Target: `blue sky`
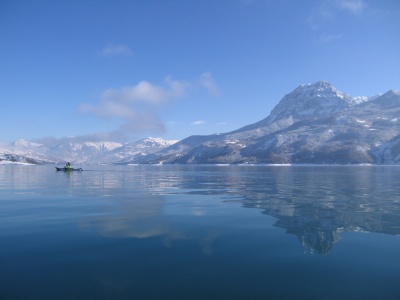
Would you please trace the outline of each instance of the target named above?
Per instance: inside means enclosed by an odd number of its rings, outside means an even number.
[[[45,1],[0,0],[0,110],[0,142],[11,142],[20,138],[32,140],[73,138],[99,140],[132,141],[149,136],[171,139],[181,139],[194,134],[209,134],[234,130],[265,118],[284,95],[301,84],[325,80],[352,96],[370,96],[393,89],[400,89],[400,1],[396,0],[214,0],[58,1]]]

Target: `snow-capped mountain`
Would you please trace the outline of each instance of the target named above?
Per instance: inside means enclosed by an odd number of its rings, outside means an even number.
[[[174,140],[166,140],[159,138],[145,138],[138,141],[133,142],[125,144],[120,147],[116,148],[108,153],[103,159],[103,161],[108,162],[124,164],[135,163],[141,158],[153,153],[157,152],[174,144],[178,141]]]
[[[160,138],[146,138],[135,142],[123,144],[112,142],[88,142],[76,143],[66,142],[55,145],[47,150],[46,154],[62,158],[66,161],[76,164],[98,164],[121,163],[128,163],[134,160],[135,157],[142,156],[158,151],[171,145],[177,141],[167,141]]]
[[[372,97],[352,97],[339,91],[329,83],[323,80],[313,84],[301,85],[292,92],[284,96],[268,117],[258,122],[229,133],[217,135],[190,137],[147,158],[148,163],[300,163],[368,163],[391,164],[400,163],[400,91],[390,91],[383,95]]]
[[[7,162],[21,163],[36,164],[54,164],[63,163],[63,161],[59,159],[51,157],[48,156],[40,153],[37,153],[33,151],[28,151],[24,152],[12,150],[2,149],[0,149],[0,164],[3,164]]]
[[[336,112],[367,100],[367,98],[361,97],[353,98],[346,94],[339,91],[329,83],[324,81],[320,81],[313,84],[301,85],[292,92],[286,95],[272,111],[268,120],[271,124],[275,120],[281,119],[289,117],[296,120],[306,119],[311,117],[316,118],[331,115]]]
[[[23,139],[20,139],[16,141],[12,144],[16,149],[24,150],[22,149],[31,149],[43,147],[43,144],[32,142],[27,141]]]
[[[18,163],[41,164],[45,164],[52,163],[50,164],[62,163],[63,160],[44,154],[47,149],[44,145],[27,141],[22,139],[21,139],[6,147],[0,148],[0,160],[2,163],[11,162]]]
[[[65,161],[81,164],[95,164],[103,162],[103,156],[107,155],[111,151],[117,148],[122,146],[122,144],[113,142],[80,142],[82,143],[64,141],[65,142],[57,144],[49,148],[45,153],[52,156],[61,158]]]
[[[9,148],[0,150],[0,158],[4,161],[11,161],[36,164],[57,163],[63,163],[70,162],[76,164],[94,164],[117,163],[128,163],[132,161],[137,157],[142,157],[170,146],[176,142],[175,140],[168,141],[160,138],[146,138],[135,142],[124,144],[112,142],[92,142],[88,141],[79,143],[77,142],[64,141],[51,145],[46,145],[38,143],[34,143],[24,140],[19,140],[11,144]]]

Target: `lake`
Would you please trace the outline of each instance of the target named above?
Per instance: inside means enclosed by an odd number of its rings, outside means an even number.
[[[400,166],[201,166],[153,165],[121,166],[83,166],[84,172],[56,172],[53,166],[34,166],[0,165],[0,299],[400,299]]]

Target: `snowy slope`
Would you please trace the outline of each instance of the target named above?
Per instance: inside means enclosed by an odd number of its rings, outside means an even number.
[[[45,154],[47,148],[40,144],[36,143],[32,143],[22,139],[13,143],[7,147],[3,146],[0,150],[0,159],[4,164],[6,161],[13,162],[25,163],[34,164],[53,164],[63,162],[62,160]]]
[[[161,162],[166,163],[324,163],[337,163],[341,164],[354,163],[399,163],[400,115],[400,97],[399,92],[393,91],[374,97],[352,97],[339,91],[329,83],[322,81],[313,84],[301,85],[282,99],[267,118],[229,133],[213,136],[197,137],[199,143],[181,151],[172,151],[173,147],[167,148],[158,154],[169,153],[156,158],[152,157],[148,162],[153,163]],[[186,144],[188,139],[182,140],[179,144]]]

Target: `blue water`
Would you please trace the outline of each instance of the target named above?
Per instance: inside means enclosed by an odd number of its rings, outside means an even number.
[[[0,299],[400,299],[400,167],[378,166],[105,166],[86,166],[83,172],[57,172],[51,166],[23,166],[1,165],[0,170]]]

